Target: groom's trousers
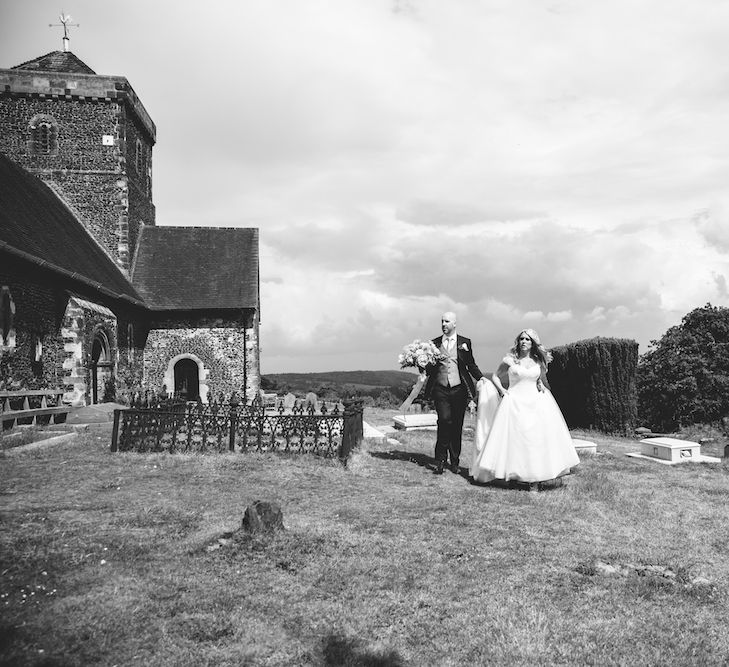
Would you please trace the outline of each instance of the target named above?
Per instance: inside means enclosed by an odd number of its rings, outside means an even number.
[[[436,462],[447,462],[449,455],[451,465],[458,465],[461,451],[462,431],[467,402],[467,391],[464,382],[454,387],[440,385],[436,384],[433,388],[432,396],[437,414],[437,439],[435,449],[435,456]]]

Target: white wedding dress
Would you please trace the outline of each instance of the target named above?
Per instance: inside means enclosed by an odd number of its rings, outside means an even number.
[[[503,360],[508,366],[509,385],[507,393],[502,399],[491,381],[483,383],[479,395],[475,439],[476,449],[469,474],[477,481],[486,482],[496,479],[535,482],[553,479],[567,472],[579,462],[567,425],[557,404],[550,392],[537,390],[537,382],[541,373],[540,366],[529,359],[524,363],[518,363],[509,356]]]

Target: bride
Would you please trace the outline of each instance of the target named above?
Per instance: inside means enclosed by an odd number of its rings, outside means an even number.
[[[497,479],[534,483],[555,478],[569,471],[579,460],[562,413],[546,385],[546,368],[552,356],[541,344],[537,333],[530,328],[519,333],[512,348],[492,377],[492,383],[484,382],[479,393],[475,441],[476,449],[469,474],[477,481],[485,482]]]

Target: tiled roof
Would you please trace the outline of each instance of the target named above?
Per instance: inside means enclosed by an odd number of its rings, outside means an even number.
[[[68,73],[97,74],[94,71],[70,51],[54,51],[11,68],[12,69],[32,70]]]
[[[142,306],[141,299],[127,278],[78,220],[49,187],[37,177],[29,173],[0,153],[0,252],[4,251],[88,285],[109,296],[131,300]]]
[[[258,308],[259,297],[258,254],[258,228],[224,228],[144,226],[141,233],[133,270],[133,283],[149,308],[155,310],[182,310]]]

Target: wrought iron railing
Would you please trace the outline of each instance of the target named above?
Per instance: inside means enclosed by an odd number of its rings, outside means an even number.
[[[362,402],[355,399],[334,404],[330,409],[324,402],[319,408],[298,402],[289,408],[280,403],[274,410],[267,410],[259,400],[249,404],[239,403],[234,394],[229,401],[212,400],[208,403],[187,403],[175,398],[146,397],[134,400],[129,409],[115,409],[111,451],[187,453],[243,452],[273,452],[303,454],[309,453],[326,457],[337,457],[345,461],[353,449],[361,443],[363,435]]]

